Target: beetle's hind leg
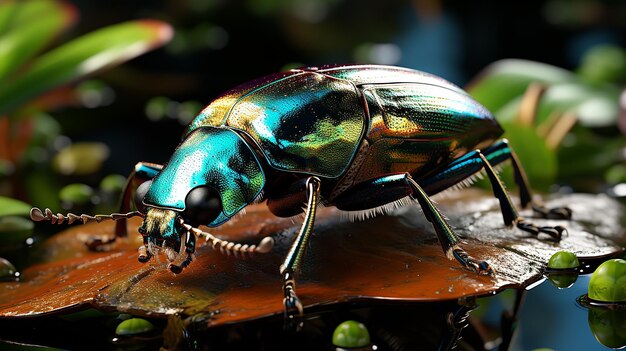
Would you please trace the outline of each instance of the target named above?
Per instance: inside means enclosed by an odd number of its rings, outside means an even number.
[[[475,259],[459,246],[459,238],[430,199],[425,190],[406,173],[396,173],[366,181],[353,186],[334,200],[338,209],[348,211],[359,211],[376,208],[384,208],[390,204],[402,204],[404,199],[409,197],[419,203],[427,220],[432,223],[439,241],[442,246],[444,252],[449,259],[455,259],[469,269],[480,274],[493,275],[494,271],[487,262]]]
[[[512,202],[501,181],[495,172],[491,164],[482,152],[476,150],[480,158],[491,183],[494,194],[499,201],[503,218],[506,225],[515,225],[520,229],[535,235],[540,233],[544,233],[550,236],[556,240],[560,240],[562,235],[566,230],[563,226],[537,226],[520,217]],[[522,204],[524,204],[524,196],[520,195],[522,199]],[[524,194],[524,190],[520,188],[520,192]],[[526,200],[528,204],[531,200]]]
[[[454,258],[467,268],[479,274],[488,275],[495,275],[495,270],[486,261],[478,260],[470,256],[459,244],[459,237],[453,230],[419,184],[413,180],[409,174],[406,174],[404,178],[412,191],[411,197],[418,201],[426,218],[433,226],[445,253],[450,259]]]
[[[536,217],[550,219],[571,219],[572,215],[572,209],[565,207],[547,208],[539,201],[533,198],[527,177],[516,154],[509,144],[507,140],[502,140],[500,144],[506,147],[514,172],[514,178],[519,190],[521,207],[526,208],[530,205]],[[500,145],[496,145],[494,148],[498,147]],[[488,149],[484,152],[487,153]]]

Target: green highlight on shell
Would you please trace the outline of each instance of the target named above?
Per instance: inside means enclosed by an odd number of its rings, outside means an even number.
[[[626,260],[620,259],[611,259],[601,264],[594,272],[590,280],[588,290],[588,297],[593,300],[597,301],[614,303],[619,302],[626,302]]]

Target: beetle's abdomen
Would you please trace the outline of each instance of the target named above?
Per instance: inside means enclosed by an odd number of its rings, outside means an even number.
[[[355,179],[357,182],[390,173],[408,172],[417,178],[476,148],[480,148],[491,144],[504,132],[490,113],[484,107],[460,90],[438,85],[415,83],[393,83],[385,84],[364,85],[362,89],[367,101],[370,114],[370,126],[366,136],[370,146],[365,159]]]
[[[258,146],[269,166],[281,171],[306,173],[329,178],[344,177],[343,185],[348,186],[354,181],[364,180],[390,173],[409,172],[417,178],[445,164],[471,150],[489,145],[504,132],[490,113],[458,87],[439,77],[423,72],[397,67],[369,65],[348,65],[294,70],[268,76],[232,89],[214,101],[189,125],[186,134],[202,126],[229,127],[244,131]]]

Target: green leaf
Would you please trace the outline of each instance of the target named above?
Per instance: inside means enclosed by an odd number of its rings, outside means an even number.
[[[30,212],[31,206],[26,203],[19,200],[14,199],[0,196],[0,217],[11,216],[28,216]]]
[[[559,167],[559,177],[566,180],[578,189],[583,189],[586,191],[597,191],[599,184],[603,179],[602,176],[609,168],[617,163],[621,156],[624,145],[623,138],[606,138],[606,136],[596,134],[581,125],[573,128],[567,138],[567,142],[562,144],[559,149],[558,155]]]
[[[0,85],[0,116],[15,109],[29,100],[45,92],[97,72],[103,69],[111,67],[133,58],[161,45],[170,40],[172,33],[171,27],[163,22],[152,20],[141,20],[127,22],[97,30],[51,51],[36,59],[28,71],[8,84]]]
[[[35,224],[29,219],[16,216],[7,216],[0,218],[0,244],[2,244],[2,249],[6,249],[6,246],[19,244],[31,236]]]
[[[50,172],[42,170],[39,170],[25,174],[23,180],[29,201],[41,208],[50,208],[55,209],[62,208],[58,197],[58,190],[60,186],[58,183],[58,177],[54,177]]]
[[[479,102],[492,111],[496,111],[503,107],[509,101],[523,94],[528,86],[532,83],[536,82],[548,85],[560,83],[574,82],[578,79],[573,73],[558,67],[538,62],[514,59],[508,59],[495,62],[484,69],[467,87],[467,91]]]
[[[574,107],[574,112],[578,118],[578,120],[583,126],[590,127],[610,127],[615,125],[619,115],[619,95],[616,90],[613,94],[609,92],[597,92],[591,95],[586,99],[582,101]]]
[[[518,156],[533,187],[542,190],[547,190],[549,186],[553,184],[558,171],[558,166],[556,153],[547,147],[544,139],[540,137],[532,127],[524,126],[514,121],[505,123],[501,123],[506,132],[504,136],[509,140],[511,145]],[[512,179],[512,175],[507,174],[512,167],[508,167],[503,170],[504,178]]]
[[[28,1],[8,1],[0,5],[0,81],[8,76],[39,52],[57,35],[73,23],[76,17],[76,10],[67,3],[49,0],[32,0]]]
[[[564,112],[572,112],[577,116],[579,123],[587,127],[605,127],[614,125],[619,113],[619,107],[618,103],[619,95],[619,91],[614,87],[607,86],[602,88],[592,87],[587,84],[577,83],[568,83],[564,84],[559,84],[548,87],[541,99],[539,105],[537,112],[537,121],[540,123],[547,120],[554,111]]]
[[[610,45],[598,45],[588,50],[584,55],[580,66],[577,72],[581,77],[592,84],[599,85],[605,83],[614,83],[621,84],[626,82],[626,50],[618,46]]]
[[[4,250],[11,246],[22,243],[27,238],[31,236],[34,224],[28,217],[30,212],[31,206],[21,201],[15,199],[4,197],[0,197],[0,248]]]
[[[571,112],[576,115],[580,124],[586,127],[605,127],[615,125],[619,112],[619,91],[614,87],[607,86],[600,88],[594,87],[578,82],[569,82],[556,84],[547,87],[539,102],[536,115],[536,123],[539,124],[548,120],[553,113],[557,112],[562,113]],[[499,122],[513,121],[518,116],[522,99],[522,94],[503,104],[498,110],[493,110]]]

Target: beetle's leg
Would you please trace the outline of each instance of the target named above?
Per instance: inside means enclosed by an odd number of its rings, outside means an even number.
[[[152,256],[152,254],[148,249],[148,241],[149,237],[145,236],[143,238],[143,245],[139,247],[138,252],[138,260],[143,263],[148,262]]]
[[[163,165],[144,162],[140,162],[135,165],[134,169],[129,176],[123,190],[120,206],[120,212],[124,213],[129,211],[133,202],[133,197],[132,199],[133,192],[141,183],[153,179],[163,167]],[[126,220],[121,220],[116,223],[115,233],[117,237],[125,237],[127,234],[127,225]]]
[[[482,151],[485,158],[494,166],[508,160],[512,163],[515,181],[518,187],[521,206],[525,208],[530,204],[535,212],[539,217],[555,219],[567,219],[571,218],[572,211],[565,207],[561,208],[547,209],[535,201],[532,196],[527,178],[514,151],[510,147],[507,140],[501,140],[490,147]],[[447,189],[459,184],[463,184],[475,174],[479,172],[483,169],[483,163],[478,154],[478,150],[475,150],[453,161],[444,169],[439,172],[421,180],[422,187],[429,195],[433,195]]]
[[[182,270],[186,267],[192,262],[193,258],[193,254],[195,251],[195,243],[196,237],[194,233],[188,231],[183,235],[183,239],[181,243],[180,250],[175,261],[170,262],[169,267],[170,271],[177,274],[182,272]]]
[[[477,260],[472,257],[462,248],[458,245],[460,240],[456,234],[419,184],[413,180],[409,174],[406,174],[406,179],[413,192],[411,196],[418,201],[426,218],[430,221],[434,228],[440,243],[444,251],[449,258],[454,258],[467,268],[480,274],[493,275],[494,271],[486,261]]]
[[[533,199],[527,177],[515,152],[508,144],[507,140],[501,141],[506,144],[509,150],[511,163],[513,168],[515,181],[519,189],[522,208],[526,208],[530,204],[536,216],[543,218],[554,219],[571,219],[572,214],[572,210],[567,207],[547,208],[541,203]]]
[[[547,226],[539,227],[531,223],[527,222],[521,217],[520,217],[502,183],[487,158],[478,150],[477,151],[490,180],[494,194],[499,201],[503,219],[506,225],[510,225],[515,224],[518,228],[536,235],[540,233],[544,233],[549,235],[559,241],[565,228],[561,226]]]
[[[113,244],[116,240],[118,236],[116,234],[115,236],[109,237],[90,237],[85,243],[86,247],[91,251],[96,251],[100,250],[108,245]]]
[[[303,307],[295,291],[295,275],[298,271],[303,258],[308,241],[314,225],[316,209],[319,201],[320,185],[320,180],[316,177],[309,177],[306,183],[307,200],[307,204],[304,221],[297,236],[292,245],[283,263],[280,268],[280,273],[283,278],[283,284],[285,316],[290,320],[303,315]]]
[[[398,201],[409,196],[418,201],[426,217],[432,224],[445,253],[450,259],[455,258],[466,267],[480,274],[493,274],[494,270],[484,261],[479,261],[471,257],[458,245],[459,239],[457,235],[452,229],[432,202],[422,187],[413,180],[408,173],[399,173],[373,179],[360,183],[352,187],[335,199],[336,208],[348,211],[356,211],[381,206]]]
[[[132,196],[134,191],[139,184],[151,179],[162,169],[162,165],[143,162],[140,162],[135,165],[134,169],[129,176],[123,190],[120,206],[120,213],[125,213],[130,211],[133,200]],[[90,250],[97,250],[106,245],[114,243],[118,237],[121,238],[127,236],[127,222],[126,218],[121,218],[116,221],[115,230],[115,236],[103,238],[99,237],[92,238],[85,243]]]

